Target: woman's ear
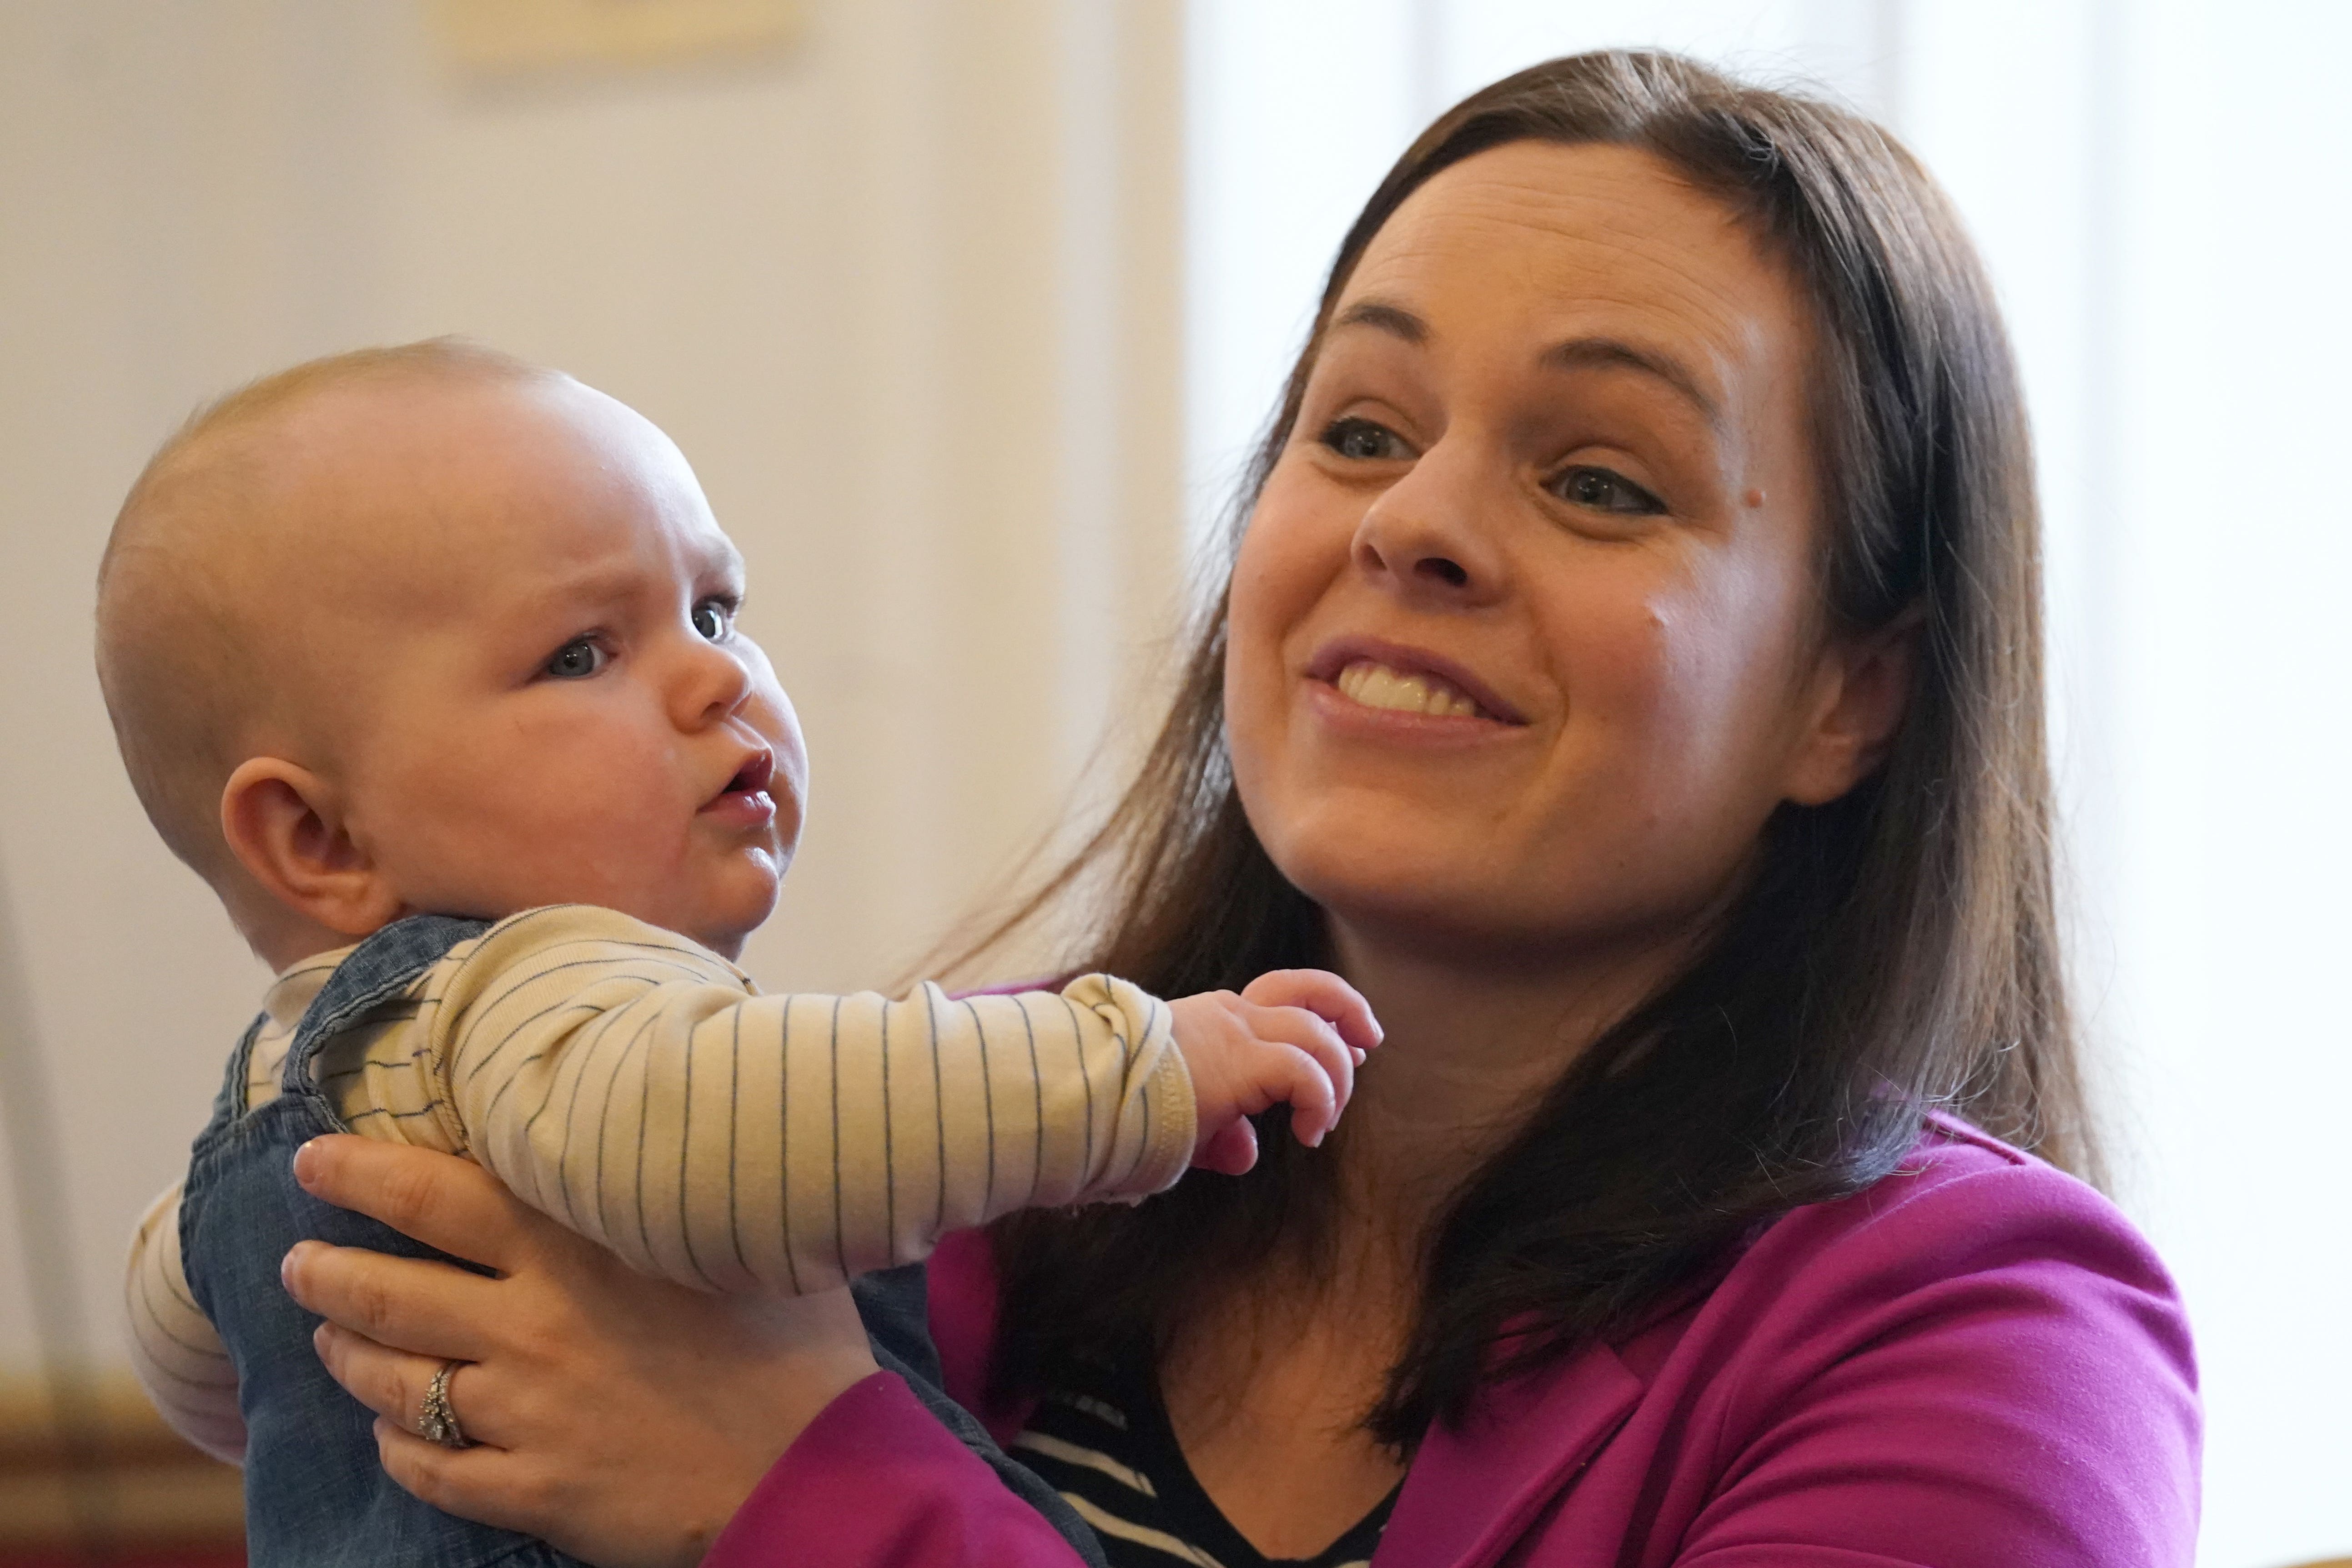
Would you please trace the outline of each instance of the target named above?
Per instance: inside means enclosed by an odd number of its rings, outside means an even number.
[[[1923,608],[1914,605],[1884,626],[1853,636],[1833,635],[1823,649],[1815,674],[1814,698],[1806,729],[1794,751],[1783,796],[1794,805],[1817,805],[1837,799],[1870,775],[1883,762],[1907,708],[1916,666],[1917,639],[1925,619]]]
[[[234,771],[222,792],[221,826],[229,847],[252,879],[284,906],[336,932],[353,937],[367,935],[398,916],[403,905],[386,879],[344,827],[340,795],[324,780],[299,764],[267,756],[247,759]]]

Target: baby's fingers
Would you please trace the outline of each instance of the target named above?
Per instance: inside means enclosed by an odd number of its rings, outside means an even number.
[[[1193,1162],[1195,1167],[1234,1176],[1246,1173],[1255,1163],[1258,1149],[1255,1130],[1247,1119],[1236,1119],[1227,1123],[1203,1142]]]
[[[1367,1001],[1353,986],[1335,973],[1318,969],[1269,971],[1251,983],[1241,994],[1245,1001],[1263,1006],[1304,1008],[1329,1024],[1356,1053],[1356,1061],[1380,1043],[1383,1034]]]
[[[1265,1049],[1257,1077],[1269,1100],[1286,1100],[1291,1105],[1293,1131],[1308,1146],[1318,1146],[1336,1123],[1352,1090],[1356,1056],[1333,1027],[1318,1016],[1300,1008],[1252,1006],[1246,1011],[1251,1029]]]

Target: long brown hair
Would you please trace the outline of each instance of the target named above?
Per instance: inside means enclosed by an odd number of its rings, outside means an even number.
[[[2015,369],[1986,277],[1948,202],[1911,155],[1869,121],[1813,98],[1748,86],[1673,54],[1603,51],[1537,65],[1472,95],[1432,124],[1391,170],[1339,247],[1313,331],[1250,471],[1234,535],[1288,440],[1334,305],[1373,236],[1410,194],[1444,169],[1504,142],[1605,143],[1645,150],[1738,212],[1795,281],[1818,326],[1811,418],[1827,510],[1822,585],[1830,625],[1856,631],[1917,617],[1915,689],[1884,767],[1838,802],[1781,808],[1766,826],[1754,879],[1686,970],[1578,1057],[1514,1138],[1464,1182],[1427,1242],[1418,1319],[1369,1429],[1399,1447],[1464,1413],[1480,1384],[1626,1331],[1718,1268],[1744,1237],[1794,1206],[1853,1194],[1897,1166],[1934,1107],[1953,1110],[2079,1174],[2097,1174],[2057,952],[2042,712],[2038,531],[2030,446]],[[1090,883],[1108,891],[1108,918],[1084,960],[1170,995],[1239,985],[1264,970],[1325,961],[1321,912],[1273,867],[1243,816],[1224,744],[1223,601],[1198,628],[1171,717],[1109,823],[1023,912],[1031,915]],[[1331,1229],[1331,1160],[1303,1158],[1271,1125],[1258,1168],[1239,1180],[1199,1173],[1139,1208],[1014,1215],[994,1233],[1008,1301],[995,1368],[1001,1387],[1036,1387],[1074,1360],[1157,1354],[1197,1306],[1276,1248],[1310,1259]]]

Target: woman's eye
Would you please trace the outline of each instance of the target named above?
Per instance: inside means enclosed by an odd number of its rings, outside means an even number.
[[[1627,515],[1662,514],[1665,509],[1663,502],[1650,492],[1610,469],[1580,466],[1570,468],[1552,482],[1553,492],[1573,504],[1606,512]]]
[[[1341,457],[1364,461],[1392,460],[1410,456],[1404,443],[1396,434],[1368,419],[1351,416],[1340,418],[1327,427],[1321,437],[1322,444]]]
[[[722,639],[730,629],[735,607],[732,601],[714,596],[696,604],[692,612],[692,623],[695,630],[707,640],[715,642]]]
[[[609,659],[609,654],[593,639],[583,637],[566,645],[549,658],[542,669],[546,675],[556,679],[579,679],[596,674]]]

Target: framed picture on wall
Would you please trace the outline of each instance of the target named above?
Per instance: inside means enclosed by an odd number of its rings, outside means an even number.
[[[704,58],[766,52],[788,45],[799,36],[805,16],[804,0],[426,0],[428,20],[440,47],[462,68],[489,73],[661,64]]]

